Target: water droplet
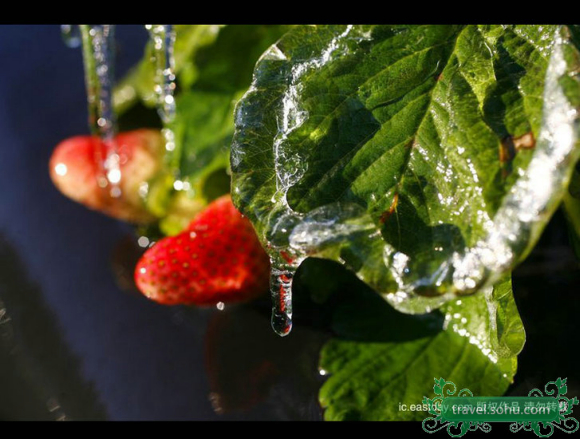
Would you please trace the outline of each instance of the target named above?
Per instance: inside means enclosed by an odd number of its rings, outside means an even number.
[[[138,245],[143,248],[145,248],[149,245],[150,241],[149,241],[148,237],[144,236],[140,236],[138,240]]]
[[[56,171],[57,175],[62,176],[66,175],[66,174],[68,170],[66,165],[62,163],[60,163],[55,166],[55,173]]]
[[[178,180],[176,180],[173,185],[174,189],[178,191],[179,191],[183,190],[184,186],[184,183],[182,181]]]
[[[113,198],[119,198],[121,195],[122,194],[120,188],[117,186],[115,186],[111,188],[110,192],[110,196]]]
[[[147,182],[142,182],[139,187],[138,192],[138,193],[141,198],[145,198],[147,195],[149,191],[149,186]]]
[[[219,302],[216,304],[216,308],[220,311],[223,311],[225,307],[225,306],[224,302]]]
[[[62,24],[61,27],[61,35],[64,42],[69,48],[76,48],[80,47],[82,41],[80,33],[79,25]]]
[[[121,178],[121,173],[119,169],[111,169],[107,174],[108,180],[112,183],[119,183]]]

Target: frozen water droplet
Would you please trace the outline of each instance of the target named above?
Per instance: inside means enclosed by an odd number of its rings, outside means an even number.
[[[220,311],[223,311],[225,307],[225,306],[224,302],[219,302],[216,304],[216,308]]]
[[[121,176],[120,170],[118,169],[111,169],[108,173],[107,175],[108,179],[111,183],[119,183]]]
[[[138,245],[143,248],[145,248],[149,245],[150,241],[149,241],[148,237],[144,236],[140,236],[138,240]]]
[[[121,195],[121,190],[119,189],[120,188],[116,186],[112,188],[111,188],[110,192],[110,196],[113,198],[119,198]]]
[[[145,199],[147,196],[149,192],[149,186],[147,182],[142,182],[139,187],[138,192],[139,196],[143,199]]]
[[[55,166],[55,172],[60,176],[65,176],[68,171],[68,169],[66,165],[62,163],[60,163]]]
[[[176,191],[180,191],[184,189],[184,183],[180,180],[176,180],[173,185],[173,186]]]
[[[294,272],[286,268],[278,269],[272,264],[271,277],[272,309],[272,313],[271,322],[273,330],[280,336],[285,336],[289,334],[292,328],[292,283]]]

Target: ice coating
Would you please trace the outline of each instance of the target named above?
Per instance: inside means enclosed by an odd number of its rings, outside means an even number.
[[[334,203],[314,210],[304,217],[294,228],[289,238],[289,243],[292,248],[306,254],[319,251],[326,245],[336,242],[340,242],[352,237],[358,233],[364,232],[370,240],[375,238],[376,228],[362,207],[358,204],[338,203]]]
[[[175,117],[175,102],[174,98],[175,82],[175,65],[174,54],[175,32],[172,25],[146,25],[153,46],[153,50],[151,60],[155,68],[155,91],[157,98],[157,110],[164,124],[171,124]]]
[[[80,25],[82,41],[89,119],[89,124],[92,134],[98,136],[106,146],[107,153],[106,157],[102,157],[98,160],[102,165],[102,174],[99,178],[99,185],[104,189],[108,189],[110,196],[118,198],[121,194],[120,183],[121,179],[120,158],[117,146],[115,142],[115,136],[117,132],[116,119],[112,101],[114,81],[114,25]]]
[[[425,313],[462,294],[468,294],[493,285],[503,273],[511,268],[525,249],[521,246],[538,237],[540,224],[543,216],[551,214],[555,207],[552,195],[566,186],[570,178],[571,166],[578,158],[578,151],[574,148],[577,137],[576,131],[577,113],[564,94],[558,82],[568,69],[562,53],[562,38],[557,37],[554,44],[545,78],[543,121],[536,147],[536,152],[526,171],[511,188],[494,218],[483,221],[487,235],[473,246],[452,252],[449,257],[441,261],[437,269],[427,272],[416,266],[414,259],[385,243],[383,248],[384,268],[390,272],[397,285],[397,291],[384,296],[398,310],[409,313]],[[353,235],[358,229],[349,229],[347,223],[353,221],[353,216],[337,210],[337,206],[332,204],[318,209],[318,217],[321,211],[326,211],[328,216],[324,221],[312,221],[312,215],[297,225],[292,233],[290,245],[305,254],[316,254],[331,240],[357,242]],[[448,291],[435,297],[425,297],[415,293],[419,287],[438,287],[449,284]],[[368,230],[378,230],[369,218],[363,219],[365,213],[361,212],[359,217]],[[380,236],[377,232],[375,239],[380,242]],[[359,271],[358,276],[365,280]]]
[[[273,231],[270,243],[275,245],[277,241],[288,243],[288,232],[291,227],[286,227],[284,223],[290,225],[298,223],[303,217],[289,206],[286,197],[288,190],[301,179],[307,169],[306,161],[298,154],[289,154],[284,145],[291,132],[300,127],[308,116],[307,112],[302,109],[300,102],[300,79],[314,69],[319,68],[335,57],[347,51],[346,41],[350,36],[353,26],[349,24],[342,33],[333,38],[319,57],[309,59],[304,62],[294,65],[292,69],[290,83],[284,94],[278,119],[278,131],[273,144],[275,163],[276,184],[277,190],[271,201],[279,205],[275,213],[280,215],[272,229]],[[298,267],[306,256],[303,252],[290,255],[282,250],[280,254],[271,257],[271,278],[270,287],[272,298],[272,327],[276,333],[282,336],[288,335],[292,326],[292,279]],[[274,45],[262,55],[262,59],[285,59],[278,46]],[[247,93],[253,92],[252,87]],[[296,247],[300,251],[300,244]],[[313,232],[312,237],[317,236]]]
[[[454,252],[450,258],[441,264],[441,269],[452,282],[452,290],[438,298],[435,307],[444,301],[450,300],[457,294],[468,293],[478,288],[495,283],[501,275],[511,267],[525,250],[522,245],[538,238],[542,218],[555,210],[553,195],[567,186],[571,176],[572,166],[578,159],[578,152],[574,146],[577,139],[576,126],[578,115],[564,94],[558,81],[567,71],[567,65],[563,55],[562,38],[557,36],[552,49],[545,80],[544,94],[543,121],[536,147],[536,151],[526,171],[511,188],[493,220],[484,222],[488,235],[471,248],[465,248],[464,252]],[[423,312],[433,307],[426,307],[423,299],[414,294],[415,283],[406,283],[402,274],[414,270],[410,258],[385,245],[385,263],[393,269],[400,288],[397,293],[387,295],[387,300],[399,309],[409,312]]]
[[[301,126],[308,115],[306,111],[301,108],[300,101],[300,79],[312,69],[319,68],[327,63],[337,54],[347,50],[343,43],[354,27],[350,24],[343,33],[334,38],[323,52],[319,58],[314,58],[304,62],[296,64],[292,68],[290,83],[282,99],[281,117],[278,118],[278,132],[274,140],[274,150],[277,184],[277,191],[287,209],[291,210],[286,201],[286,194],[289,188],[299,181],[307,170],[306,163],[300,155],[287,154],[284,148],[284,144],[287,140],[289,135],[296,129]],[[276,59],[280,57],[280,49],[275,45],[262,56],[266,58]]]
[[[285,336],[289,334],[292,328],[292,284],[295,268],[291,265],[288,269],[280,268],[280,264],[277,265],[271,269],[271,278],[270,283],[273,303],[271,323],[273,329],[279,336]]]
[[[455,304],[451,305],[445,314],[444,329],[450,329],[460,336],[468,339],[469,343],[475,346],[494,364],[498,362],[498,355],[496,350],[489,339],[488,333],[497,334],[496,327],[487,326],[495,322],[494,317],[491,313],[487,317],[483,314],[479,316],[470,316],[469,319],[460,312],[461,308],[461,300],[458,300]],[[485,296],[489,304],[493,303],[491,298],[493,287],[486,287],[482,292]]]
[[[176,85],[175,80],[175,62],[174,55],[175,31],[172,25],[146,25],[153,48],[151,59],[155,69],[155,90],[157,110],[163,124],[162,134],[165,140],[165,149],[170,153],[175,150],[175,136],[173,128],[173,123],[175,119],[176,106],[175,104],[174,93]]]
[[[248,104],[238,106],[236,123],[241,141],[232,148],[232,167],[243,171],[233,191],[248,200],[251,196],[257,203],[248,209],[249,214],[258,216],[259,225],[264,229],[263,238],[272,258],[273,273],[294,273],[305,257],[318,256],[341,262],[355,272],[357,276],[379,292],[398,310],[409,313],[423,313],[439,307],[450,300],[479,291],[484,294],[532,248],[570,179],[573,166],[579,155],[576,148],[578,115],[562,89],[561,80],[571,69],[563,54],[569,41],[560,36],[561,27],[546,35],[551,43],[538,49],[546,60],[547,68],[543,85],[542,121],[527,166],[516,171],[514,182],[493,211],[487,212],[483,203],[482,182],[474,161],[465,156],[466,147],[449,140],[464,165],[466,185],[453,187],[455,172],[451,162],[435,163],[441,184],[433,191],[447,216],[464,215],[479,227],[467,242],[451,239],[452,235],[443,228],[444,239],[427,243],[421,254],[406,253],[388,242],[382,234],[382,224],[372,219],[364,203],[339,201],[320,206],[306,213],[294,211],[288,200],[289,190],[300,184],[309,171],[310,151],[290,142],[324,133],[315,131],[303,135],[300,130],[311,118],[302,104],[312,95],[303,96],[303,84],[313,71],[324,68],[339,56],[348,58],[357,42],[373,37],[362,32],[360,26],[348,26],[336,31],[333,37],[328,37],[326,47],[317,46],[310,54],[301,48],[294,57],[292,42],[275,45],[263,55],[252,86],[243,100]],[[264,189],[265,181],[253,177],[242,164],[249,148],[253,154],[252,140],[264,141],[269,133],[254,134],[264,117],[256,111],[259,95],[281,90],[275,111],[277,128],[272,145],[276,186],[268,192]],[[273,315],[280,315],[280,304],[291,300],[291,281],[284,287],[285,301],[279,301],[280,283],[277,276],[272,275]],[[413,145],[413,154],[422,155],[425,162],[432,158],[417,139]],[[368,194],[370,200],[384,198],[396,200],[397,194],[390,189],[384,193]],[[482,201],[478,204],[457,203],[454,191],[462,193],[459,199],[468,200],[472,197]],[[434,102],[450,112],[454,110],[443,100]],[[429,227],[454,225],[435,221]],[[441,139],[441,150],[445,152],[447,137]],[[245,178],[251,181],[244,187]],[[263,200],[271,200],[271,207]]]

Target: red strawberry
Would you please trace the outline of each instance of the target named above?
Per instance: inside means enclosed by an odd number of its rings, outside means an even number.
[[[60,143],[53,152],[50,162],[50,175],[57,188],[66,196],[92,209],[98,210],[113,217],[131,222],[144,223],[152,221],[154,217],[145,209],[143,201],[139,194],[140,185],[150,179],[160,169],[163,150],[163,142],[159,130],[141,129],[134,131],[118,134],[115,139],[116,151],[119,157],[120,180],[118,184],[120,195],[115,197],[110,194],[113,187],[105,178],[104,161],[108,157],[109,149],[99,138],[92,136],[78,136],[70,138]]]
[[[167,305],[182,304],[210,305],[220,302],[234,302],[250,300],[265,292],[268,288],[269,274],[269,258],[262,248],[250,222],[240,214],[234,206],[229,195],[225,195],[213,202],[194,219],[185,231],[175,236],[164,238],[146,252],[136,266],[135,281],[141,292],[151,299]]]

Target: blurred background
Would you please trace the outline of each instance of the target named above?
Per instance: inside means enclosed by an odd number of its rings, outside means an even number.
[[[1,25],[0,30],[0,210],[0,420],[319,420],[323,417],[316,398],[322,379],[317,370],[318,352],[329,332],[316,307],[296,307],[296,327],[288,338],[281,339],[270,330],[268,297],[246,306],[226,306],[225,310],[159,306],[130,290],[131,271],[138,255],[132,227],[77,205],[57,192],[49,179],[48,161],[54,147],[66,137],[88,133],[81,51],[64,46],[58,26]],[[569,396],[579,396],[578,349],[580,271],[570,248],[564,218],[558,212],[532,256],[514,274],[514,293],[528,336],[511,394],[523,394],[558,377],[568,377]],[[118,25],[117,73],[119,77],[142,56],[147,35],[142,26]]]
[[[132,228],[68,200],[53,187],[48,174],[48,161],[54,147],[65,138],[88,133],[81,49],[69,49],[63,44],[58,25],[1,25],[0,30],[0,57],[4,60],[0,72],[0,420],[43,419],[186,420],[251,419],[320,419],[317,403],[317,337],[300,328],[287,340],[282,340],[270,330],[268,298],[250,307],[226,307],[224,311],[160,306],[127,289],[138,254]],[[117,29],[118,47],[116,73],[120,77],[142,56],[147,34],[142,26],[121,25]],[[308,357],[297,353],[307,351],[310,343],[316,347]],[[303,374],[297,378],[294,369]]]

